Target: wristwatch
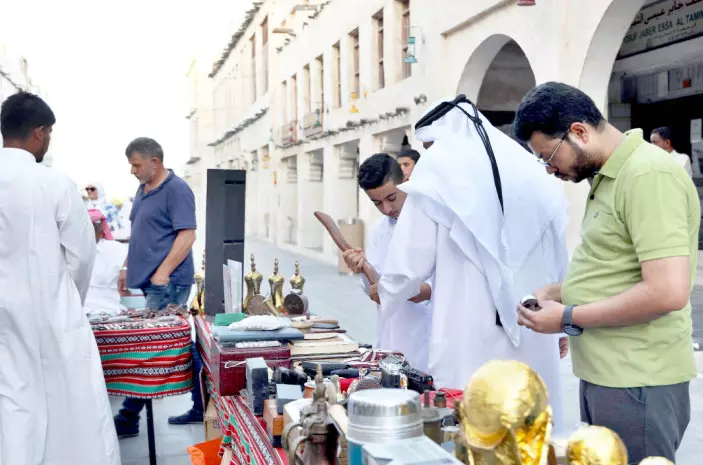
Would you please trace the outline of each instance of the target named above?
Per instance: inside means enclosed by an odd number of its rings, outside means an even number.
[[[565,307],[562,318],[562,331],[567,335],[576,337],[582,334],[583,330],[584,329],[574,324],[573,323],[572,313],[575,306],[571,305]]]

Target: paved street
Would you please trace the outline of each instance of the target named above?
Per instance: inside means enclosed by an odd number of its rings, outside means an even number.
[[[305,293],[309,296],[312,313],[338,319],[351,336],[361,342],[371,343],[375,341],[376,328],[375,305],[363,294],[356,276],[340,276],[335,267],[304,256],[299,256],[263,241],[249,238],[246,245],[247,258],[251,252],[255,255],[257,268],[264,276],[263,290],[268,291],[268,283],[266,279],[272,272],[274,259],[278,257],[280,273],[286,277],[286,292],[288,288],[287,280],[293,274],[295,259],[299,260],[301,274],[306,278]],[[159,460],[159,465],[187,465],[191,462],[185,454],[185,448],[203,440],[202,426],[174,427],[166,425],[166,417],[180,413],[189,407],[189,396],[175,397],[154,402]],[[700,452],[703,445],[703,374],[691,383],[692,419],[677,458],[677,465],[700,465]],[[562,375],[565,387],[565,408],[567,424],[574,428],[578,427],[578,383],[571,373],[571,364],[568,358],[562,364]],[[142,436],[121,441],[123,456],[123,465],[147,465],[146,424],[142,418]],[[694,292],[695,335],[703,342],[703,278]],[[703,371],[703,358],[699,358],[699,373]],[[120,399],[113,399],[113,409],[118,407]],[[703,272],[699,272],[699,276],[703,277]]]

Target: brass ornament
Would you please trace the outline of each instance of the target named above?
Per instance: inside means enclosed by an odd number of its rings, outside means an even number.
[[[256,269],[255,259],[253,254],[250,254],[250,271],[245,275],[244,279],[247,289],[247,295],[243,303],[243,308],[244,312],[247,312],[249,303],[254,296],[261,294],[261,284],[263,280],[263,276]]]
[[[269,299],[270,305],[278,314],[283,313],[284,308],[283,303],[283,287],[285,279],[279,272],[278,260],[277,257],[274,261],[274,272],[268,279],[271,291]]]
[[[305,278],[300,274],[299,263],[296,259],[295,266],[295,274],[291,277],[289,282],[291,286],[291,289],[299,291],[302,293],[305,282]]]
[[[515,361],[490,361],[475,372],[465,389],[462,401],[456,404],[456,413],[461,431],[457,436],[456,457],[464,463],[474,465],[545,465],[549,462],[552,410],[548,403],[548,395],[545,383],[536,372],[523,363]]]
[[[584,426],[578,430],[569,437],[566,452],[567,463],[570,465],[628,465],[628,460],[627,450],[623,442],[617,434],[607,428],[598,426]]]

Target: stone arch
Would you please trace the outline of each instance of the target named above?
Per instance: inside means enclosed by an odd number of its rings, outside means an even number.
[[[612,0],[602,17],[590,42],[579,80],[579,88],[588,94],[602,110],[607,106],[608,87],[614,63],[621,46],[623,39],[635,16],[647,0]]]
[[[489,120],[498,128],[509,134],[515,110],[524,95],[535,86],[535,74],[532,66],[522,47],[512,38],[503,34],[495,34],[484,40],[472,54],[465,66],[460,79],[457,92],[465,94],[469,99],[473,101]]]

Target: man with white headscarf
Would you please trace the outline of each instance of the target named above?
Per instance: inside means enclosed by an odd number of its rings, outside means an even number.
[[[561,430],[561,389],[559,375],[559,344],[557,335],[543,337],[517,325],[516,302],[532,290],[563,277],[569,260],[564,240],[567,222],[566,203],[562,188],[547,176],[542,167],[516,142],[492,126],[464,96],[433,105],[416,125],[416,137],[429,148],[416,167],[410,180],[398,186],[408,194],[391,242],[385,269],[378,287],[382,313],[400,312],[406,300],[416,294],[421,283],[434,273],[433,314],[429,355],[429,369],[438,387],[463,388],[474,372],[486,362],[496,359],[519,360],[534,368],[546,382],[554,412],[555,434]]]

